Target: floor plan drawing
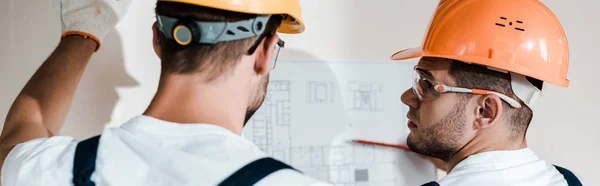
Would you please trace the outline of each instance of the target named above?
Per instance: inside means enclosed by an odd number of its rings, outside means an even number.
[[[371,146],[348,144],[344,146],[292,147],[290,150],[291,160],[289,163],[308,175],[321,180],[325,180],[338,185],[354,185],[362,183],[379,183],[382,185],[401,185],[399,181],[394,176],[388,177],[379,175],[368,177],[369,173],[373,174],[385,170],[394,171],[394,167],[398,166],[402,166],[395,161],[393,156],[386,156],[378,157],[376,149]]]
[[[291,92],[290,81],[280,80],[282,81],[271,81],[268,86],[267,90],[267,94],[261,108],[257,111],[249,122],[251,127],[253,128],[253,142],[262,150],[268,152],[274,151],[274,146],[285,144],[289,139],[289,135],[291,116],[290,96]],[[274,128],[280,131],[273,133]]]
[[[309,89],[309,94],[308,92],[309,97],[308,102],[311,103],[334,103],[334,98],[335,84],[330,82],[324,82],[310,81],[309,83],[308,81]]]
[[[381,83],[371,82],[358,82],[352,81],[354,82],[349,82],[349,87],[351,102],[350,109],[353,110],[363,111],[376,112],[381,111],[382,87]]]
[[[278,63],[278,68],[271,75],[265,99],[261,107],[248,122],[244,129],[243,136],[253,142],[268,155],[290,165],[311,177],[339,186],[387,186],[420,185],[436,178],[434,167],[418,159],[409,159],[406,153],[396,149],[384,148],[352,143],[347,139],[351,135],[380,137],[394,140],[405,138],[403,128],[398,128],[403,110],[387,110],[385,106],[387,100],[393,99],[396,104],[402,87],[391,87],[398,92],[390,92],[391,97],[384,97],[384,87],[403,85],[396,82],[385,82],[391,77],[380,75],[382,70],[395,70],[387,65],[338,64],[330,65],[313,65],[316,63]],[[353,75],[348,77],[327,75],[317,73],[308,75],[301,71],[326,72],[325,69],[318,71],[319,67],[342,68],[367,74],[363,76]],[[318,80],[314,77],[324,77]],[[390,107],[398,109],[402,107]]]

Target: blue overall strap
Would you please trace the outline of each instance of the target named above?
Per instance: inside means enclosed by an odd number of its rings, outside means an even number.
[[[420,186],[440,186],[437,182],[433,181],[422,185]]]
[[[91,180],[91,176],[95,169],[96,161],[97,151],[100,135],[93,137],[78,143],[76,148],[74,157],[73,174],[73,182],[74,186],[95,186],[95,183]]]
[[[582,186],[582,184],[578,178],[570,171],[562,167],[555,165],[554,165],[557,170],[563,175],[569,186]]]
[[[251,186],[255,184],[264,178],[273,173],[283,169],[289,169],[300,172],[288,165],[272,158],[265,158],[259,159],[248,164],[243,167],[231,175],[218,185],[221,186]]]

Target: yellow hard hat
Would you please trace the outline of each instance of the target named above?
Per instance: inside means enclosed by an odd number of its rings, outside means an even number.
[[[283,20],[278,32],[282,33],[293,34],[302,33],[305,29],[304,23],[301,16],[301,8],[298,0],[159,0],[157,1],[184,3],[199,6],[235,12],[253,14],[266,14],[270,15],[275,14],[281,14],[288,15],[287,19]]]

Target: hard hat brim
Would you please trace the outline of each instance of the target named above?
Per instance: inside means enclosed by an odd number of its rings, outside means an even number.
[[[446,55],[439,55],[433,54],[423,50],[422,47],[417,47],[401,50],[393,54],[390,58],[391,60],[396,61],[404,60],[422,57],[433,57],[451,59],[482,65],[509,71],[514,73],[521,74],[527,76],[526,74],[531,74],[531,72],[526,69],[516,69],[506,70],[510,68],[510,64],[504,63],[499,63],[481,62],[481,58],[479,58],[472,56],[458,56]],[[556,79],[541,77],[532,77],[542,81],[558,85],[558,86],[567,87],[569,86],[570,82],[568,79]],[[497,64],[495,66],[489,64]]]
[[[421,57],[425,56],[424,55],[424,53],[421,47],[414,47],[416,48],[411,48],[402,50],[395,53],[389,58],[392,60],[400,60],[411,59]]]

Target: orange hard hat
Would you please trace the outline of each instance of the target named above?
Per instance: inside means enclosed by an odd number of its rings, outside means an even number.
[[[567,76],[569,57],[569,52],[567,40],[564,30],[556,16],[544,5],[539,0],[441,0],[431,21],[425,38],[422,47],[403,50],[391,55],[391,60],[399,60],[420,57],[437,57],[457,60],[486,66],[527,76],[564,87],[570,85]]]
[[[302,33],[305,28],[301,15],[301,8],[298,0],[157,0],[159,1],[183,3],[228,11],[252,14],[263,14],[261,15],[281,14],[288,15],[287,19],[284,20],[279,28],[278,32],[292,34]]]

